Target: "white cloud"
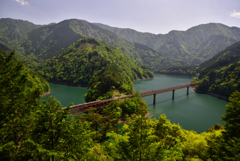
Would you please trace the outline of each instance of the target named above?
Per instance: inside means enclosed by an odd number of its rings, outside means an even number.
[[[27,1],[23,0],[16,0],[16,2],[20,3],[22,5],[29,5],[29,3]]]
[[[230,17],[239,18],[240,18],[240,12],[236,12],[234,9],[234,11],[230,13]]]

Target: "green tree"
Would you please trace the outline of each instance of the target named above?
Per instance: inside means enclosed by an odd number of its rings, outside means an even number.
[[[225,132],[223,132],[224,144],[224,159],[229,160],[240,160],[240,92],[236,91],[229,96],[229,104],[226,105],[227,109],[226,111],[226,115],[222,116],[222,118],[225,122],[224,128],[225,126]]]
[[[13,56],[15,52],[12,52],[8,57],[6,53],[0,52],[0,115],[0,160],[21,160],[25,155],[27,153],[25,145],[26,145],[30,136],[31,131],[33,127],[33,121],[32,114],[36,109],[38,105],[38,101],[37,99],[41,93],[41,90],[35,86],[32,88],[28,87],[26,83],[29,79],[29,75],[21,62],[15,60]]]
[[[149,118],[147,119],[140,115],[136,116],[134,120],[127,123],[123,125],[122,134],[110,133],[108,134],[115,139],[108,142],[108,154],[115,160],[180,160],[182,157],[182,153],[180,145],[181,137],[181,129],[179,125],[169,124],[171,123],[165,119],[167,118],[163,115],[160,116],[159,121],[153,120]]]
[[[95,132],[95,135],[92,136],[93,140],[94,140],[101,143],[110,138],[107,135],[108,132],[113,132],[113,131],[117,133],[121,130],[118,129],[119,124],[118,123],[120,116],[119,111],[121,109],[108,110],[110,109],[105,108],[100,112],[102,113],[96,113],[100,111],[96,111],[98,110],[94,108],[90,108],[87,114],[82,114],[80,117],[80,119],[84,122],[88,122],[92,125],[90,125],[92,132]]]
[[[90,132],[89,128],[89,124],[80,122],[79,118],[74,118],[69,115],[69,110],[70,106],[66,106],[65,110],[61,110],[61,104],[55,98],[51,97],[47,100],[49,101],[44,101],[44,104],[40,106],[39,110],[36,112],[36,116],[37,120],[35,125],[35,129],[33,131],[32,137],[34,142],[35,150],[35,157],[40,158],[39,160],[48,160],[71,159],[69,158],[76,159],[83,159],[88,151],[93,145],[93,140],[92,142],[91,136],[94,134]]]

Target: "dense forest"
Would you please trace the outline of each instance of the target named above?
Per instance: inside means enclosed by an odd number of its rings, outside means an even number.
[[[224,128],[217,124],[209,128],[209,131],[198,134],[193,131],[184,130],[178,125],[170,123],[164,114],[160,116],[158,120],[144,117],[147,111],[147,106],[138,93],[133,98],[115,101],[104,108],[98,110],[91,108],[88,113],[81,115],[70,115],[69,106],[62,110],[60,102],[51,97],[42,103],[38,101],[41,91],[39,83],[29,88],[28,82],[28,75],[22,73],[28,73],[25,67],[13,58],[13,54],[5,56],[1,53],[0,72],[0,88],[1,86],[0,101],[1,108],[0,117],[0,159],[3,160],[109,160],[238,160],[240,152],[240,144],[239,117],[235,117],[240,111],[240,92],[235,92],[229,97],[230,102],[227,106],[227,113],[222,118],[225,122]],[[118,128],[124,118],[121,129]]]
[[[193,81],[199,81],[200,84],[196,86],[196,88],[197,92],[212,93],[219,94],[228,98],[231,94],[237,90],[239,91],[240,89],[240,84],[239,80],[240,76],[240,42],[235,43],[235,44],[224,50],[211,59],[205,62],[199,66],[200,70],[202,68],[197,78],[194,78]]]
[[[16,55],[22,60],[23,56],[31,60],[40,64],[64,51],[64,50],[81,38],[88,37],[97,39],[109,45],[119,48],[124,54],[133,59],[138,63],[147,67],[148,69],[153,70],[158,67],[161,69],[174,65],[181,65],[185,64],[181,61],[171,59],[163,56],[158,52],[152,49],[147,46],[141,44],[129,42],[109,31],[101,28],[97,26],[86,21],[73,19],[69,20],[65,20],[57,24],[52,24],[40,26],[39,25],[31,26],[33,28],[27,27],[32,23],[24,21],[19,20],[7,19],[0,19],[0,37],[8,37],[8,41],[3,41],[1,42],[11,49],[16,49]],[[6,33],[16,33],[17,36],[10,35]],[[30,63],[28,67],[33,67]],[[21,30],[26,32],[18,32]],[[26,26],[23,26],[25,22]]]
[[[119,48],[124,54],[133,59],[139,64],[144,66],[151,71],[158,70],[163,70],[173,66],[195,66],[211,58],[229,46],[240,40],[240,29],[235,27],[230,27],[220,24],[213,23],[196,26],[191,28],[186,31],[172,31],[164,35],[156,35],[148,33],[142,33],[129,29],[119,29],[100,24],[90,23],[86,21],[82,20],[73,19],[47,25],[35,25],[27,21],[8,19],[0,19],[0,44],[3,44],[10,49],[16,49],[16,57],[22,60],[23,59],[27,66],[35,70],[35,66],[44,62],[48,59],[53,57],[64,51],[65,49],[78,40],[85,37],[95,38],[109,45]],[[34,63],[28,63],[27,59],[31,60]],[[12,35],[8,33],[13,33]]]
[[[94,24],[102,28],[110,31],[116,34],[124,39],[128,41],[145,45],[151,48],[160,53],[164,56],[171,59],[183,61],[185,65],[195,66],[211,58],[226,48],[240,40],[240,29],[236,27],[229,27],[222,24],[214,23],[204,24],[193,27],[185,31],[179,31],[173,30],[166,34],[161,34],[143,33],[136,31],[132,29],[125,29],[113,27],[108,26],[103,24],[96,23]],[[180,66],[176,64],[172,66]],[[158,67],[154,69],[159,69]]]
[[[139,65],[133,60],[122,53],[118,48],[112,47],[103,43],[98,40],[90,38],[85,38],[79,40],[75,43],[70,46],[62,53],[46,61],[41,67],[38,71],[38,73],[50,81],[69,84],[78,86],[90,86],[96,78],[105,72],[112,70],[114,70],[110,68],[115,66],[121,70],[121,75],[127,77],[125,78],[129,81],[140,79],[152,78],[153,76],[152,72],[143,67]]]
[[[79,86],[89,86],[89,92],[85,95],[85,99],[87,102],[102,99],[112,98],[112,97],[123,94],[129,94],[133,93],[133,80],[153,78],[153,73],[144,67],[139,65],[133,60],[122,53],[122,51],[117,48],[107,45],[103,43],[98,40],[90,38],[85,38],[79,40],[66,49],[64,52],[48,60],[42,65],[38,71],[39,74],[51,82]]]
[[[15,52],[8,53],[4,51],[0,50],[0,54],[1,68],[1,80],[3,84],[1,85],[5,84],[6,88],[8,88],[8,90],[11,90],[13,88],[11,83],[9,79],[2,79],[4,78],[2,75],[2,74],[6,74],[7,71],[8,76],[13,76],[11,77],[15,78],[17,73],[16,74],[15,69],[18,73],[19,69],[23,68],[19,74],[20,76],[18,77],[22,79],[18,81],[24,82],[27,89],[27,90],[32,91],[30,90],[38,89],[40,95],[45,93],[49,91],[50,89],[50,87],[47,81],[42,77],[36,73],[32,70],[28,68],[22,63],[18,60],[17,60],[15,56]],[[10,66],[12,66],[11,68],[7,68]]]
[[[154,73],[165,74],[170,75],[174,75],[185,76],[192,77],[197,76],[199,69],[199,67],[197,66],[175,66],[162,70],[155,70]]]

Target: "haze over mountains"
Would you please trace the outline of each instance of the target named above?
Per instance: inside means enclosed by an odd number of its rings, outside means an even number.
[[[88,21],[74,19],[66,20],[56,24],[42,25],[35,25],[30,22],[26,21],[10,19],[0,19],[0,46],[7,48],[14,49],[23,55],[30,59],[40,63],[61,53],[69,46],[78,40],[85,37],[95,38],[107,44],[118,48],[123,51],[123,53],[132,58],[138,63],[146,67],[151,70],[161,69],[165,69],[171,66],[197,65],[211,58],[224,49],[240,40],[240,28],[234,27],[230,27],[220,24],[213,23],[201,25],[191,28],[186,31],[172,31],[167,34],[163,35],[162,34],[156,35],[148,33],[143,33],[130,29],[123,29],[112,27],[106,25],[86,22]]]

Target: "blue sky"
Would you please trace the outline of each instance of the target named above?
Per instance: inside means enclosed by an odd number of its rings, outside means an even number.
[[[0,0],[0,18],[10,18],[26,20],[38,24],[48,24],[52,22],[57,22],[57,23],[66,19],[70,19],[74,18],[88,21],[89,22],[94,22],[106,24],[114,27],[129,28],[142,32],[148,32],[158,34],[165,34],[172,30],[186,30],[191,27],[212,22],[217,23],[221,23],[230,26],[240,27],[240,0]]]

